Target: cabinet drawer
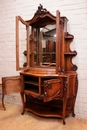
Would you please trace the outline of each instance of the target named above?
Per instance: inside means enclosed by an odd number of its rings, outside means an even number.
[[[61,78],[56,78],[58,79],[53,79],[44,81],[44,101],[49,101],[55,98],[62,97],[63,95],[63,79]]]

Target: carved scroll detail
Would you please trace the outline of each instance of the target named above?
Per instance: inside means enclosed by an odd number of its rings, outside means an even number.
[[[67,88],[68,87],[68,83],[66,79],[64,83],[64,88]]]
[[[76,65],[73,65],[73,69],[75,72],[78,68]]]
[[[46,88],[51,89],[52,89],[52,84],[50,82],[46,82],[45,84]]]

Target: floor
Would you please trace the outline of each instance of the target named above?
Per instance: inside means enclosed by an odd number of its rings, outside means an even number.
[[[87,130],[87,120],[83,119],[80,119],[76,117],[73,118],[70,114],[70,116],[66,118],[66,125],[64,125],[62,124],[62,120],[57,118],[45,118],[37,116],[31,113],[26,111],[24,115],[21,115],[22,107],[17,105],[6,103],[5,102],[6,107],[6,111],[3,110],[1,103],[0,104],[0,130]]]

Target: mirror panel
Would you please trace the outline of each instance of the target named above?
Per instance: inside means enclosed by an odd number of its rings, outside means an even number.
[[[43,67],[46,66],[44,67],[48,66],[50,67],[51,65],[51,67],[56,65],[56,34],[55,36],[56,32],[56,26],[55,24],[53,25],[48,25],[42,28],[34,28],[34,38],[33,36],[34,42],[34,49],[35,50],[31,51],[31,55],[34,55],[34,62],[33,66],[39,66]]]

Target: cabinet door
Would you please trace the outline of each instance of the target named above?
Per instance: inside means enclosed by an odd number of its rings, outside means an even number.
[[[24,21],[20,16],[16,16],[16,70],[20,70],[25,69],[24,64],[25,63],[28,65],[25,67],[29,67],[29,55],[27,55],[27,59],[23,52],[27,51],[25,52],[29,53],[29,26],[28,22]]]
[[[61,98],[63,95],[63,79],[61,78],[56,78],[58,79],[53,79],[44,81],[44,99],[45,103],[47,101],[49,101],[55,98]]]
[[[73,76],[71,75],[68,79],[68,83],[69,85],[67,93],[67,97],[72,97],[76,96],[78,87],[78,82],[76,74],[75,76]]]
[[[2,77],[2,91],[4,95],[16,93],[23,92],[23,90],[21,86],[21,80],[20,76],[11,76],[7,77]]]

